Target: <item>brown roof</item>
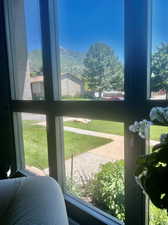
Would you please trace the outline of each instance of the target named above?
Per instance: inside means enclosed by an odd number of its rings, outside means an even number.
[[[31,83],[39,82],[43,82],[43,76],[37,76],[29,78],[31,79]]]
[[[62,80],[66,78],[69,78],[75,82],[79,83],[80,81],[80,83],[83,81],[73,75],[69,73],[64,73],[66,74],[61,74],[61,78]],[[31,82],[31,83],[42,82],[43,82],[44,78],[43,75],[37,75],[39,76],[32,77],[30,78]]]

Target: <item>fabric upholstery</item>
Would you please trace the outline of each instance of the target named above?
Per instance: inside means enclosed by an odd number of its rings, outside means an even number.
[[[68,225],[68,221],[63,196],[61,190],[59,186],[53,178],[47,177],[39,177],[35,176],[33,177],[29,177],[13,179],[1,180],[0,183],[0,224],[7,225]]]

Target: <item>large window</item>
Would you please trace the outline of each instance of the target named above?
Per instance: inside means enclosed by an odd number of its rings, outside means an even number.
[[[12,19],[10,14],[11,24],[15,29],[11,34],[13,39],[12,44],[16,49],[15,53],[13,52],[11,56],[13,57],[13,71],[15,74],[15,78],[12,80],[11,78],[11,83],[13,82],[14,89],[12,89],[12,98],[18,100],[39,100],[44,99],[43,69],[42,54],[41,31],[40,23],[41,23],[40,17],[39,4],[39,0],[27,0],[23,1],[17,1],[17,4],[12,1],[10,2],[9,6],[14,8],[13,11],[13,15]]]
[[[167,62],[165,58],[167,53],[165,25],[167,2],[144,0],[139,1],[129,0],[82,1],[54,0],[11,0],[5,0],[6,25],[12,98],[11,103],[15,137],[16,168],[22,172],[28,170],[39,175],[50,175],[58,181],[63,189],[67,207],[68,215],[82,225],[87,224],[107,224],[148,225],[148,205],[150,205],[150,216],[159,213],[148,201],[136,183],[134,177],[137,157],[141,154],[145,154],[149,147],[145,141],[129,132],[128,127],[133,121],[148,117],[148,113],[152,106],[163,106],[167,104],[166,74]],[[152,141],[158,141],[153,127],[151,135]],[[156,221],[151,219],[149,225],[156,225]],[[166,77],[160,84],[162,74]],[[156,65],[161,65],[160,70]]]
[[[166,22],[168,18],[167,11],[168,4],[166,0],[161,2],[158,0],[154,0],[152,6],[152,28],[151,55],[151,98],[155,100],[158,99],[168,99],[168,75],[167,71],[168,65],[168,56],[167,58],[168,52],[168,31],[166,27]]]
[[[48,173],[48,160],[47,145],[46,124],[46,117],[43,115],[34,114],[28,113],[22,113],[21,116],[22,123],[23,139],[24,149],[25,169],[26,169],[37,174],[38,175],[47,175]]]
[[[66,178],[65,187],[65,191],[85,201],[86,202],[99,208],[123,221],[125,217],[124,190],[124,131],[123,123],[121,123],[110,121],[98,120],[82,118],[64,117],[64,138],[65,160]]]
[[[124,1],[121,0],[113,2],[109,0],[96,2],[95,0],[82,2],[83,1],[73,1],[73,3],[66,0],[58,1],[59,25],[59,37],[60,65],[61,93],[62,99],[69,100],[123,100],[124,96],[124,78],[123,73],[124,67],[123,63],[124,61],[123,48],[124,50],[123,41],[123,31],[123,15],[124,17],[123,9]]]

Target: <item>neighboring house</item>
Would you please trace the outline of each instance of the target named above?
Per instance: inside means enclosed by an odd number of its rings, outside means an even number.
[[[66,74],[61,75],[61,90],[62,96],[79,97],[81,96],[84,95],[84,86],[83,81],[76,77],[71,74],[68,73]]]
[[[71,74],[68,73],[66,74],[61,75],[61,92],[62,96],[67,97],[78,97],[83,95],[84,93],[83,81],[76,77]],[[44,91],[43,76],[37,76],[35,77],[31,77],[31,87],[32,95],[34,99],[42,99],[44,95]]]
[[[44,98],[44,89],[43,76],[34,76],[36,77],[31,77],[31,90],[33,99],[39,99],[39,100]]]

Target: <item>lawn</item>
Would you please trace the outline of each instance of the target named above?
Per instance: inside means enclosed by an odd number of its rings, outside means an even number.
[[[164,133],[168,133],[168,127],[162,126],[152,126],[151,129],[150,133],[151,139],[152,140],[154,140],[159,141],[160,137],[160,135]]]
[[[114,134],[123,136],[124,134],[124,127],[123,123],[107,121],[99,120],[90,120],[92,121],[87,124],[86,124],[76,121],[70,121],[64,122],[64,125],[67,126],[83,129],[88,130],[101,132],[106,133]]]
[[[119,122],[106,121],[98,120],[93,120],[87,124],[81,123],[82,122],[72,121],[64,122],[64,125],[67,126],[83,129],[88,130],[100,132],[113,134],[118,135],[124,136],[124,124]],[[163,126],[152,126],[151,129],[150,134],[151,132],[151,140],[155,140],[158,141],[162,133],[166,133],[168,132],[168,128]]]
[[[45,127],[36,125],[37,121],[24,121],[23,127],[24,131],[23,133],[24,137],[25,155],[26,164],[31,166],[35,166],[39,168],[43,169],[48,167],[47,150],[47,139],[45,129]],[[73,133],[72,132],[64,131],[65,147],[65,159],[71,158],[72,152],[74,156],[105,144],[110,142],[112,140],[92,136]],[[86,124],[79,122],[64,122],[64,125],[78,128],[83,129],[101,132],[113,134],[120,135],[122,136],[124,132],[123,123],[96,120],[92,120],[90,123]],[[159,140],[160,133],[167,133],[168,129],[167,127],[159,126],[151,126],[151,140]]]
[[[24,121],[23,128],[24,141],[25,157],[26,164],[30,166],[34,166],[43,169],[48,167],[47,146],[47,139],[45,129],[45,127],[37,125],[36,126],[37,121]],[[111,140],[109,139],[101,138],[87,135],[83,135],[65,131],[64,133],[65,147],[64,145],[65,151],[65,159],[71,158],[72,152],[74,156],[84,152],[90,151],[88,150],[98,147],[107,143],[111,142]]]

